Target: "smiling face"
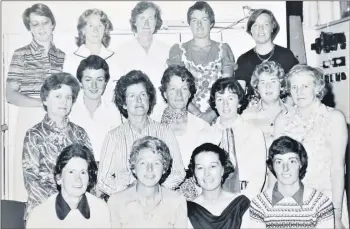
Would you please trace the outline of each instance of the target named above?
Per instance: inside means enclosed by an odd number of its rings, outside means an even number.
[[[191,15],[190,26],[193,36],[193,37],[198,38],[204,38],[210,35],[210,32],[212,24],[211,24],[209,16],[205,11],[196,10],[195,9]]]
[[[100,99],[105,89],[107,83],[105,80],[105,71],[102,69],[97,69],[99,70],[93,69],[85,69],[82,74],[81,85],[82,83],[82,88],[84,92],[84,96],[92,100],[96,100]]]
[[[266,103],[269,103],[277,101],[279,99],[280,91],[280,83],[278,77],[264,72],[260,74],[259,79],[258,87],[258,91],[262,100]]]
[[[295,103],[298,107],[303,108],[310,106],[316,98],[317,93],[319,92],[319,88],[315,86],[314,79],[311,75],[307,74],[299,73],[294,75],[289,79],[290,83],[290,93],[294,103]]]
[[[299,172],[301,168],[301,163],[300,158],[297,153],[290,152],[288,153],[275,155],[273,159],[273,168],[276,174],[277,179],[281,184],[286,185],[290,185],[294,184],[300,180],[299,177]]]
[[[188,84],[187,82],[182,80],[181,77],[175,75],[171,77],[164,95],[167,100],[168,103],[170,108],[174,110],[179,111],[183,110],[187,105],[189,99],[191,95]]]
[[[101,21],[101,17],[100,16],[95,14],[92,14],[87,17],[87,21],[85,26],[83,30],[83,32],[86,38],[86,42],[92,44],[98,44],[102,43],[102,39],[104,35],[105,30],[105,26],[104,25]]]
[[[52,38],[52,34],[54,27],[52,23],[51,19],[45,16],[41,16],[34,13],[32,13],[29,15],[30,23],[29,21],[30,29],[30,30],[35,40],[39,42],[50,42]]]
[[[128,116],[142,116],[147,115],[147,113],[149,109],[149,97],[147,93],[147,91],[143,83],[137,83],[139,84],[134,84],[129,86],[126,91],[126,99],[124,107],[127,111],[128,112]]]
[[[150,149],[146,148],[140,150],[135,162],[134,169],[134,174],[136,175],[138,182],[139,182],[146,186],[151,187],[158,185],[164,171],[164,169],[162,161],[162,155],[153,153]]]
[[[260,44],[264,44],[271,41],[272,40],[271,35],[273,31],[273,26],[271,18],[268,14],[263,13],[256,18],[255,22],[252,26],[251,28],[251,32],[252,36],[256,43]]]
[[[86,191],[89,183],[88,166],[87,161],[79,157],[72,157],[63,169],[61,174],[57,180],[57,184],[61,185],[61,190],[64,196],[77,197],[79,197],[83,195]]]
[[[202,152],[195,156],[195,166],[194,173],[198,183],[203,189],[204,190],[209,191],[214,190],[220,187],[221,187],[221,183],[222,177],[224,173],[224,169],[221,163],[217,154],[213,152]]]
[[[229,88],[226,88],[223,94],[219,93],[221,92],[216,92],[215,95],[215,100],[216,108],[218,112],[221,119],[230,119],[234,118],[237,114],[237,110],[239,103],[239,99],[237,94],[232,92]]]
[[[50,91],[45,101],[43,101],[43,104],[46,105],[47,109],[48,116],[51,118],[54,117],[63,118],[67,116],[69,114],[72,107],[73,101],[72,90],[70,86],[63,84],[60,89],[52,90]]]
[[[136,20],[135,25],[137,30],[136,32],[137,34],[141,34],[150,35],[154,33],[157,21],[156,18],[155,14],[156,14],[155,10],[153,8],[149,8],[147,9],[136,17]]]

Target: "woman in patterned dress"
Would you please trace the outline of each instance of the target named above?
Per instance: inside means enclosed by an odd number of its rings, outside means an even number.
[[[75,102],[80,89],[78,81],[71,75],[67,73],[58,73],[52,75],[45,80],[40,94],[44,108],[47,112],[43,120],[29,129],[26,133],[23,146],[23,158],[22,163],[23,167],[24,183],[28,193],[28,199],[25,219],[33,208],[40,204],[57,191],[53,173],[57,158],[63,148],[74,143],[85,145],[92,150],[90,141],[84,129],[69,121],[67,117],[71,110],[73,103]]]
[[[323,77],[323,73],[319,70],[306,65],[295,65],[287,75],[287,91],[290,93],[295,105],[294,109],[286,113],[282,113],[276,118],[275,125],[275,138],[285,135],[293,138],[301,142],[308,153],[309,161],[308,172],[303,181],[307,185],[316,189],[326,194],[332,201],[334,206],[335,220],[335,224],[336,228],[342,228],[350,223],[347,220],[346,202],[343,201],[344,195],[345,169],[345,155],[348,138],[347,128],[345,118],[341,111],[326,106],[320,101],[325,94],[325,83]]]
[[[169,54],[168,65],[175,64],[184,65],[193,75],[195,79],[197,91],[193,99],[188,108],[191,113],[200,117],[209,123],[211,123],[217,116],[215,112],[209,107],[209,95],[212,84],[218,79],[224,77],[231,77],[236,67],[234,59],[234,56],[230,47],[227,43],[220,43],[210,39],[210,33],[211,30],[215,24],[215,16],[213,10],[207,2],[199,1],[188,9],[187,16],[187,21],[190,26],[193,36],[191,40],[182,44],[176,44],[171,47]]]

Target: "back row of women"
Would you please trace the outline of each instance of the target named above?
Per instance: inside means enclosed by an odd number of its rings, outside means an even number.
[[[25,185],[28,195],[26,218],[31,215],[28,226],[37,227],[52,227],[51,219],[58,222],[54,227],[74,223],[79,227],[88,226],[77,222],[76,217],[93,227],[110,227],[100,221],[111,212],[112,220],[104,218],[115,227],[185,228],[187,215],[193,228],[224,228],[243,227],[320,228],[343,227],[342,218],[346,226],[347,211],[344,203],[344,161],[347,138],[346,121],[341,111],[325,106],[320,101],[326,92],[322,72],[309,66],[298,64],[292,52],[273,43],[279,29],[278,23],[271,12],[265,9],[256,10],[248,20],[247,31],[256,42],[256,46],[238,58],[237,64],[230,48],[226,43],[219,43],[210,39],[210,31],[215,22],[214,12],[206,2],[197,2],[188,9],[187,17],[194,39],[168,49],[153,37],[162,24],[159,8],[151,2],[139,2],[132,11],[130,22],[136,38],[116,51],[123,53],[119,59],[107,48],[110,40],[111,23],[102,11],[95,9],[85,11],[79,19],[77,44],[79,48],[73,55],[66,55],[52,44],[52,32],[56,24],[49,7],[37,3],[23,13],[24,24],[34,34],[31,44],[15,51],[7,79],[7,102],[21,107],[18,122],[18,137],[25,140],[18,147],[15,155],[23,156],[24,183],[20,178],[18,184]],[[93,194],[108,201],[109,210],[101,200],[94,199]],[[289,96],[293,100],[293,107],[285,103]],[[77,157],[86,161],[73,160]],[[49,216],[43,220],[43,213]]]

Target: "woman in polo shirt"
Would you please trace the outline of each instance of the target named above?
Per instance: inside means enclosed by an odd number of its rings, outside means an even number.
[[[169,174],[172,161],[168,146],[163,141],[155,137],[147,136],[134,142],[131,150],[130,161],[130,169],[137,180],[136,184],[132,184],[126,190],[114,194],[109,198],[108,203],[111,211],[112,223],[112,228],[186,228],[187,224],[187,211],[185,198],[179,193],[163,187],[161,185]]]
[[[102,200],[90,194],[88,191],[92,189],[96,183],[97,171],[97,166],[93,154],[90,149],[83,145],[79,144],[73,144],[64,148],[57,159],[54,174],[57,187],[59,193],[51,196],[44,202],[35,208],[29,216],[27,223],[27,228],[111,228],[110,212],[106,203]]]
[[[8,103],[18,107],[18,114],[16,122],[12,122],[16,125],[12,127],[15,133],[13,140],[14,152],[10,152],[13,157],[13,164],[9,167],[14,168],[14,176],[13,183],[10,184],[14,200],[26,201],[27,197],[23,183],[23,175],[21,163],[23,144],[25,133],[30,127],[39,122],[45,114],[40,96],[40,90],[44,80],[52,74],[62,72],[65,57],[65,53],[56,47],[53,42],[53,34],[56,24],[55,18],[49,7],[41,3],[33,5],[25,10],[22,16],[24,25],[31,33],[33,38],[30,44],[29,44],[14,51],[10,65],[6,81],[6,98]]]

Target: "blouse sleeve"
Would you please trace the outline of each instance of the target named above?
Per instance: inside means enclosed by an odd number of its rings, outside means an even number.
[[[222,46],[222,61],[221,59],[222,64],[223,74],[226,75],[232,76],[233,74],[233,72],[236,68],[235,59],[232,51],[230,47],[227,43],[223,43]]]
[[[112,228],[121,228],[122,226],[121,220],[120,219],[119,208],[120,202],[116,196],[112,195],[109,199],[107,203],[109,207],[111,216],[111,224]]]
[[[316,216],[317,220],[317,223],[316,228],[333,228],[334,222],[333,204],[332,203],[330,199],[327,196],[323,195],[320,201],[319,200],[320,204],[317,210]]]
[[[171,65],[183,65],[182,58],[182,51],[179,44],[174,44],[171,48],[169,52],[169,57],[166,62],[168,66]]]
[[[251,204],[249,210],[250,219],[249,222],[249,228],[266,228],[266,226],[264,222],[264,215],[263,208],[257,205],[257,198],[255,198],[255,199],[251,201]]]
[[[179,201],[178,208],[177,206],[176,213],[176,218],[174,228],[187,228],[187,206],[186,199],[182,196],[180,196]]]
[[[15,82],[20,83],[24,79],[25,73],[24,63],[23,58],[23,54],[20,52],[16,50],[13,55],[12,58],[9,68],[8,74],[7,77],[7,83]]]

